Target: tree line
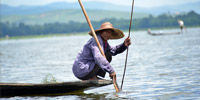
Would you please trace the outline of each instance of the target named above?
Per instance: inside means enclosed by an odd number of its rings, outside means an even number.
[[[12,23],[6,22],[4,23],[0,22],[0,37],[11,36],[18,36],[37,35],[52,34],[71,33],[84,32],[88,32],[90,29],[87,23],[83,23],[71,21],[68,23],[57,23],[59,22],[52,23],[48,23],[41,25],[29,25],[22,23]],[[139,29],[156,28],[175,27],[179,28],[179,24],[177,22],[178,19],[180,19],[184,21],[186,27],[189,26],[200,26],[200,15],[193,11],[191,11],[186,14],[179,15],[175,16],[171,14],[162,14],[156,17],[149,15],[149,17],[145,18],[137,19],[133,19],[132,26],[133,29]],[[117,28],[118,28],[122,30],[128,30],[129,26],[129,21],[131,20],[110,18],[111,19],[105,19],[98,21],[92,21],[92,26],[93,24],[94,29],[99,29],[99,28],[103,22],[108,21],[110,21],[116,29]]]

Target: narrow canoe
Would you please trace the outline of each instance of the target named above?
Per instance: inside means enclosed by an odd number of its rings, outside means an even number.
[[[182,32],[167,32],[169,33],[165,32],[166,33],[160,32],[156,33],[152,33],[150,29],[148,29],[147,33],[150,35],[154,36],[167,35],[171,35],[180,34]]]
[[[77,91],[82,92],[83,92],[84,89],[92,87],[99,87],[108,85],[112,84],[112,81],[110,80],[89,80],[85,81],[79,81],[71,82],[53,83],[40,84],[24,83],[0,83],[0,97],[20,96],[29,96],[44,95],[48,95],[65,94],[75,92]]]

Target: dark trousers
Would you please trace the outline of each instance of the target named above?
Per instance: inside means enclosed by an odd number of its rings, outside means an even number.
[[[87,75],[81,78],[78,78],[82,80],[87,80],[93,77],[94,76],[98,76],[105,77],[106,72],[102,70],[102,68],[96,64],[95,65],[92,71]],[[110,63],[112,59],[112,56],[110,52],[106,52],[105,54],[106,58]]]

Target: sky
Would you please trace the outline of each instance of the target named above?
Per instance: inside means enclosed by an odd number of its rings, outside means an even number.
[[[175,5],[179,4],[190,3],[195,2],[200,0],[135,0],[135,4],[134,5],[138,7],[143,7],[147,8],[163,6],[168,5]],[[57,2],[78,2],[78,0],[0,0],[0,3],[5,4],[11,5],[11,6],[28,5],[43,5],[52,3]],[[132,0],[81,0],[82,2],[95,1],[99,1],[106,2],[119,5],[130,5],[132,4]]]

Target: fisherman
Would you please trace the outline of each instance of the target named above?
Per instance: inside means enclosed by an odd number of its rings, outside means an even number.
[[[181,20],[178,20],[179,25],[181,30],[182,33],[183,31],[183,27],[186,31],[184,24],[185,23]]]
[[[106,73],[107,72],[108,72],[111,78],[111,79],[116,76],[116,73],[110,63],[112,59],[112,56],[114,56],[125,51],[127,47],[131,44],[131,41],[129,37],[125,39],[123,43],[114,47],[111,47],[107,41],[111,39],[119,39],[124,37],[124,33],[121,30],[114,28],[110,22],[105,22],[101,25],[100,29],[95,30],[95,32],[102,48],[104,50],[106,58],[101,54],[96,42],[94,38],[89,39],[89,41],[84,45],[83,49],[79,52],[77,57],[74,62],[72,70],[74,74],[78,79],[85,80],[95,80],[100,79],[100,77],[104,78]],[[92,32],[90,30],[89,34],[92,36]]]

